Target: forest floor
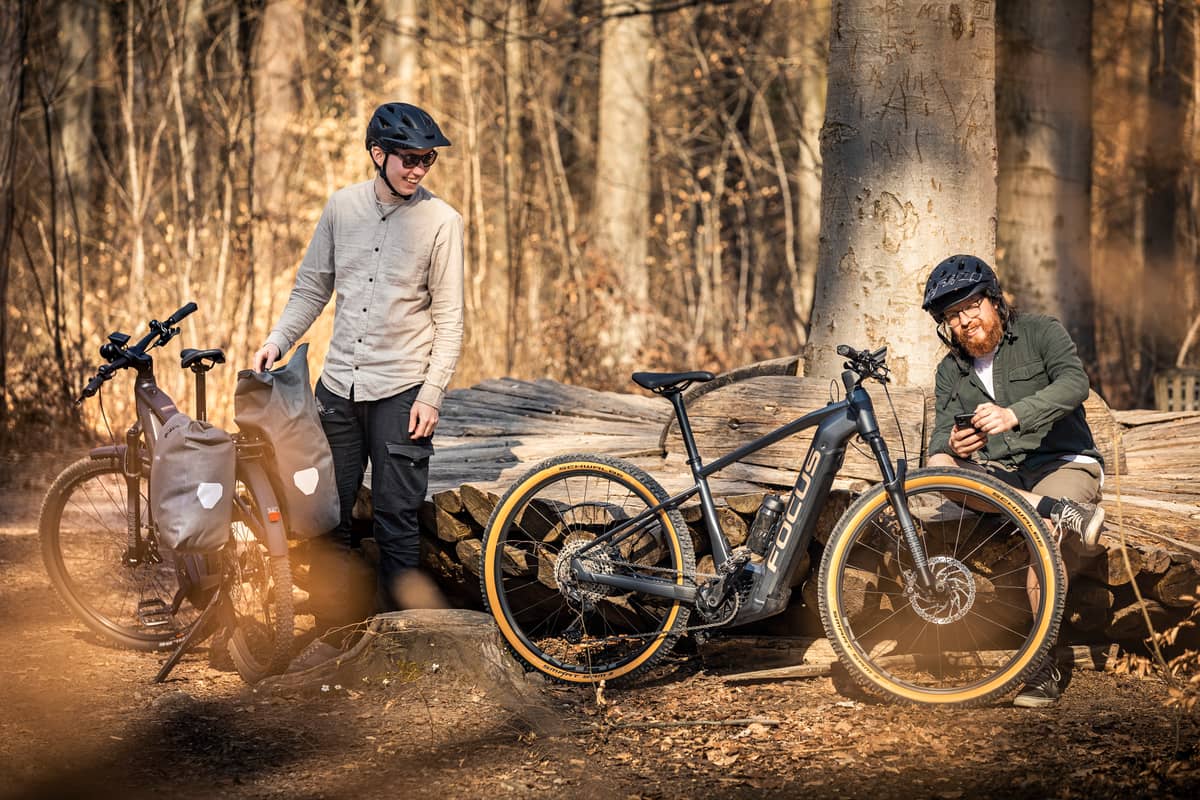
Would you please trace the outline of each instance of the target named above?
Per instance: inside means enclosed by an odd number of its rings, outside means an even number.
[[[427,675],[415,680],[320,686],[286,695],[251,690],[233,673],[211,668],[203,648],[185,658],[163,685],[151,683],[163,656],[110,649],[97,641],[58,604],[41,564],[35,518],[51,469],[25,469],[17,481],[9,459],[0,487],[0,798],[67,797],[405,797],[469,798],[582,797],[610,798],[773,797],[967,798],[984,797],[1200,797],[1200,719],[1166,709],[1167,689],[1159,679],[1078,670],[1061,703],[1046,710],[1017,710],[1007,702],[970,710],[904,708],[842,696],[829,678],[732,685],[705,671],[698,658],[681,655],[631,688],[592,692],[533,683],[543,713],[536,718],[493,698],[487,688]]]

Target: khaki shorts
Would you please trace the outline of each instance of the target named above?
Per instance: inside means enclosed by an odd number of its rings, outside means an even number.
[[[976,465],[1006,484],[1033,494],[1057,499],[1064,498],[1078,502],[1097,503],[1101,498],[1101,483],[1102,469],[1100,463],[1056,460],[1032,469],[1008,467],[992,462]]]

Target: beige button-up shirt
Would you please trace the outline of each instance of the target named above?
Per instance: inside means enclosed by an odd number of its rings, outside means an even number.
[[[316,320],[336,289],[334,328],[321,379],[327,389],[339,396],[365,401],[384,399],[421,384],[417,399],[439,408],[460,354],[463,332],[463,221],[459,212],[421,186],[411,198],[397,205],[379,204],[371,180],[341,189],[327,203],[297,274],[296,282],[279,321],[266,340],[285,354]]]

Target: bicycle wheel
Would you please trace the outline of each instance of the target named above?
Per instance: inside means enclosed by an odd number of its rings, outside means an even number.
[[[827,635],[850,674],[866,689],[900,701],[938,705],[980,705],[1007,693],[1042,664],[1057,636],[1065,598],[1065,572],[1054,542],[1033,509],[1007,486],[985,474],[958,469],[916,470],[905,479],[909,506],[939,590],[923,592],[916,581],[913,562],[885,492],[878,485],[863,496],[843,515],[824,551],[819,581],[820,612]]]
[[[148,651],[173,647],[194,626],[200,611],[186,600],[173,609],[180,586],[174,559],[165,550],[156,562],[149,554],[157,554],[157,537],[148,527],[148,493],[145,478],[139,479],[141,537],[147,543],[146,554],[138,565],[126,565],[128,504],[127,482],[118,460],[82,458],[64,470],[50,486],[41,510],[39,528],[43,559],[52,585],[68,609],[90,629],[116,645]]]
[[[232,613],[227,649],[241,678],[251,684],[285,670],[291,658],[294,629],[294,616],[291,569],[288,555],[272,556],[244,520],[234,520],[232,538],[222,552],[224,565],[224,585]],[[239,483],[238,490],[250,513],[258,513],[244,486]]]
[[[653,578],[679,585],[694,585],[695,563],[692,543],[679,511],[660,510],[611,540],[584,550],[595,539],[667,499],[665,491],[644,471],[618,459],[587,455],[568,455],[544,461],[519,480],[501,499],[484,532],[480,571],[482,595],[512,653],[525,665],[558,680],[578,683],[629,678],[650,668],[669,652],[685,628],[690,609],[678,600],[576,580],[569,565],[576,556],[593,573]]]

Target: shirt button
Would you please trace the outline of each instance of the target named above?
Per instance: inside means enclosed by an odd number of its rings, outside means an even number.
[[[373,277],[368,279],[369,282],[373,282]]]
[[[362,310],[364,313],[368,311],[366,310],[368,309],[364,308]]]
[[[379,248],[377,247],[373,249],[375,252],[379,252]]]

